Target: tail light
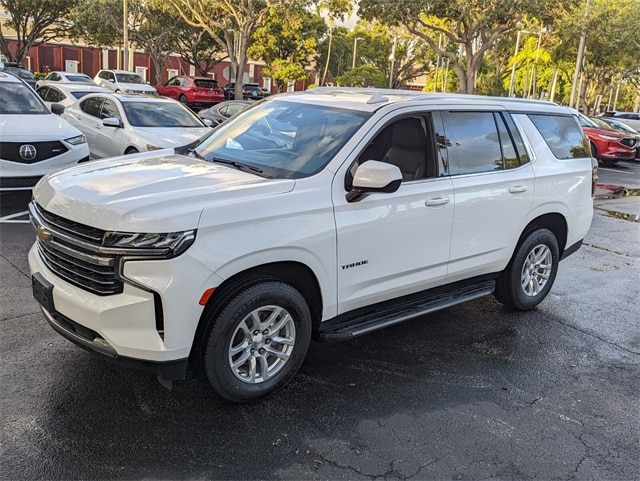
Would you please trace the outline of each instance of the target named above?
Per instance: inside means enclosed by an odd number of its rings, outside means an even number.
[[[593,197],[595,193],[596,185],[598,178],[598,161],[594,158],[592,156],[591,160],[592,164],[592,197]]]

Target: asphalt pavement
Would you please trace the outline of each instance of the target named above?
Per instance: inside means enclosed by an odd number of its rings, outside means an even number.
[[[640,480],[640,221],[640,198],[634,189],[640,188],[640,164],[623,163],[601,173],[594,222],[582,249],[561,263],[556,283],[547,299],[534,311],[514,314],[489,297],[347,342],[313,344],[299,374],[283,390],[263,402],[241,406],[224,403],[195,378],[176,383],[172,392],[162,388],[152,376],[116,367],[98,360],[59,336],[48,326],[31,295],[26,252],[34,237],[24,213],[29,194],[0,194],[0,480],[126,479],[281,479],[285,480],[456,479]]]

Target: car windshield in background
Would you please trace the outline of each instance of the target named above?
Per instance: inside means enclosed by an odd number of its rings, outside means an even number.
[[[123,108],[130,124],[135,127],[193,127],[202,128],[203,125],[196,116],[180,104],[173,102],[129,101],[131,102],[123,102]]]
[[[143,82],[141,77],[135,74],[117,73],[119,74],[116,74],[117,81],[120,83],[129,83],[141,84],[145,83]]]
[[[49,112],[36,93],[28,87],[22,83],[15,83],[3,82],[0,86],[0,114],[48,114]]]
[[[74,98],[77,99],[79,99],[90,93],[94,93],[96,92],[88,91],[73,91],[68,93]]]
[[[67,80],[70,82],[86,83],[90,84],[94,83],[92,79],[88,77],[79,75],[66,75]]]
[[[5,67],[5,70],[21,78],[31,80],[35,79],[35,77],[33,73],[28,70],[20,68],[14,67]]]
[[[240,114],[216,129],[215,133],[196,149],[196,153],[209,161],[219,160],[236,162],[261,170],[264,176],[275,178],[303,178],[314,174],[323,169],[344,144],[348,141],[357,129],[370,117],[370,113],[283,101],[275,100],[258,104]]]

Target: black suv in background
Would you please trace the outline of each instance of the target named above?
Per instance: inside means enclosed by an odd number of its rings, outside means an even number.
[[[262,99],[264,97],[264,93],[259,84],[253,83],[243,84],[243,99],[256,100]],[[235,82],[231,82],[223,86],[223,88],[225,99],[235,99]]]
[[[35,90],[36,83],[37,79],[36,79],[34,74],[25,67],[22,63],[10,62],[0,62],[0,71],[5,71],[10,73],[20,78],[26,82],[30,86]]]

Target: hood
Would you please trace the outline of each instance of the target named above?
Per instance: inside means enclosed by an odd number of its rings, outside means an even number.
[[[622,139],[628,137],[633,138],[633,135],[626,135],[620,131],[584,126],[583,129],[586,134],[590,134],[602,136],[602,135],[606,136],[615,137],[621,140]]]
[[[152,86],[148,84],[118,82],[117,86],[120,90],[124,90],[128,89],[138,91],[156,92],[156,89]]]
[[[46,114],[20,114],[3,116],[0,122],[0,138],[4,142],[23,142],[27,141],[32,142],[51,141],[71,138],[83,134],[78,129],[69,124],[66,120],[59,116],[51,113]],[[27,124],[30,128],[24,128]]]
[[[197,228],[202,209],[210,206],[227,204],[242,200],[285,193],[293,189],[295,181],[266,179],[222,165],[210,163],[164,150],[114,158],[84,164],[45,176],[33,190],[34,199],[47,211],[80,223],[106,230],[117,230],[127,232],[172,232]]]
[[[164,127],[142,128],[138,127],[134,128],[134,132],[139,136],[143,138],[150,143],[157,146],[167,148],[172,148],[186,145],[200,138],[211,131],[211,127],[201,127],[190,128],[180,127]]]

